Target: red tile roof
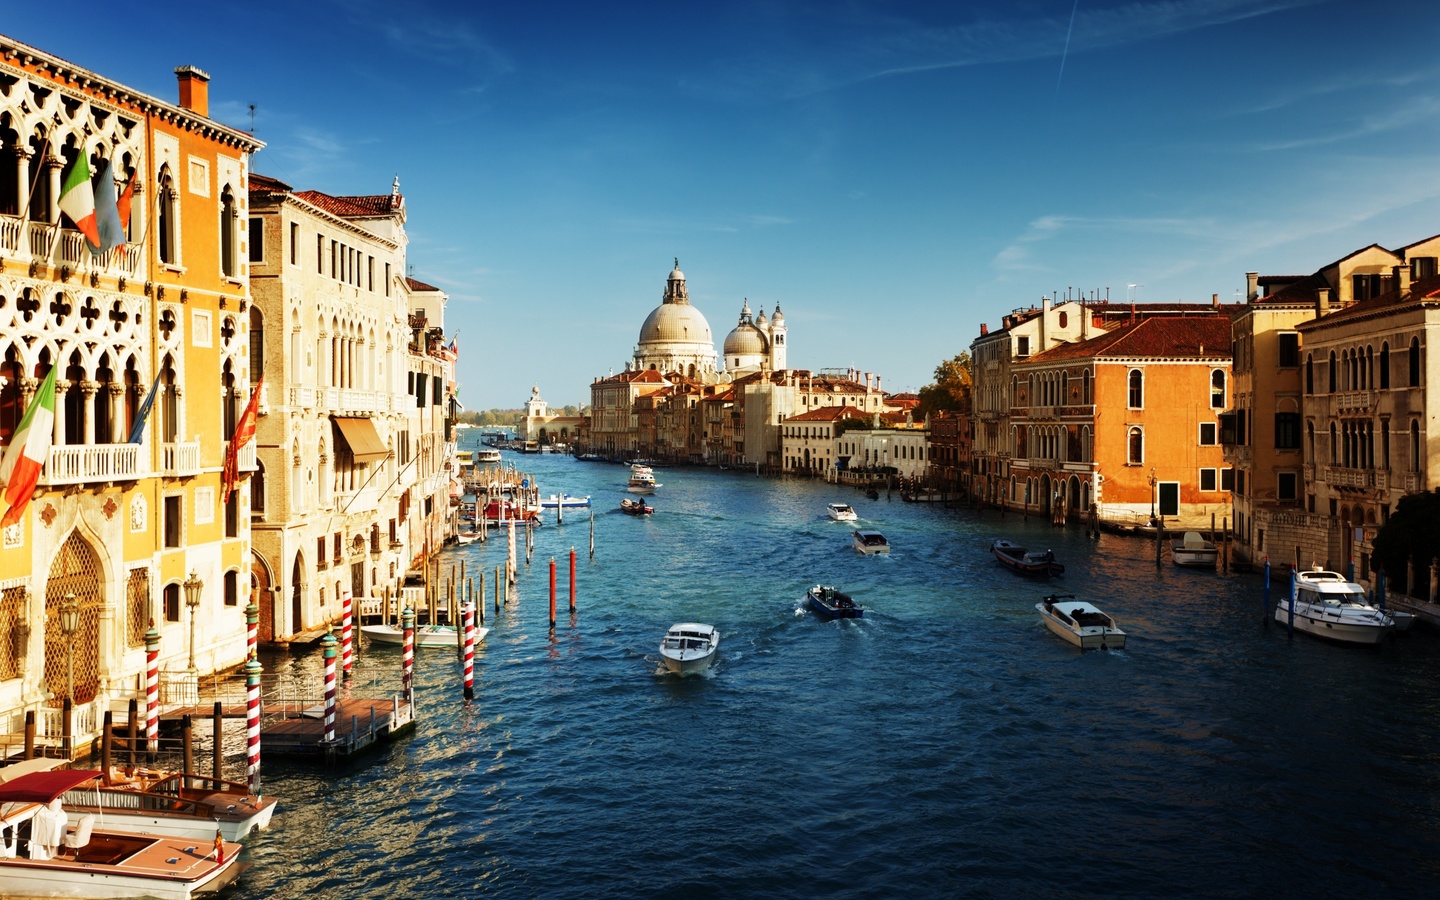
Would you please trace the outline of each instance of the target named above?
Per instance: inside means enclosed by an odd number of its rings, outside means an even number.
[[[273,193],[287,193],[291,191],[291,186],[277,179],[257,173],[252,172],[249,177],[248,190],[252,192]]]
[[[822,407],[786,418],[784,422],[831,422],[846,418],[853,418],[868,419],[868,414],[857,407],[849,405]]]
[[[1107,358],[1229,358],[1231,351],[1231,334],[1229,317],[1209,315],[1203,316],[1147,317],[1086,341],[1062,345],[1032,356],[1021,365],[1055,362],[1070,359]]]
[[[420,281],[416,279],[407,277],[406,282],[408,287],[413,291],[417,291],[424,292],[429,291],[440,292],[441,289]]]
[[[317,191],[296,191],[295,196],[331,214],[345,218],[361,218],[388,215],[398,210],[403,204],[403,198],[397,194],[336,197]]]

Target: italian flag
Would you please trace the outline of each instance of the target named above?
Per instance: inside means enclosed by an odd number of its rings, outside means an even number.
[[[92,247],[98,247],[100,243],[94,195],[88,161],[82,151],[64,175],[59,203],[59,209],[71,218]]]
[[[53,439],[56,375],[59,365],[52,365],[39,390],[16,430],[0,464],[0,481],[4,486],[4,494],[8,507],[0,521],[0,528],[8,527],[18,522],[31,497],[48,454]]]

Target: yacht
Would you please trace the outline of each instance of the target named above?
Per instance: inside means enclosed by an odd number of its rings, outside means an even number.
[[[827,511],[829,518],[835,521],[858,521],[858,515],[852,507],[847,504],[838,502],[828,504]]]
[[[1370,645],[1376,644],[1393,630],[1395,623],[1389,614],[1370,604],[1362,586],[1349,581],[1341,574],[1317,568],[1295,573],[1293,605],[1293,627],[1297,630],[1339,642]],[[1275,605],[1274,619],[1285,626],[1291,624],[1291,600],[1282,597]]]

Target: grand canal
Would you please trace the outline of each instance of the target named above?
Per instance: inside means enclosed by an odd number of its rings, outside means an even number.
[[[476,701],[463,702],[453,652],[417,653],[420,726],[414,735],[357,763],[333,769],[265,762],[267,792],[280,797],[282,813],[246,850],[253,865],[230,897],[804,897],[1102,895],[1341,896],[1418,893],[1440,876],[1440,728],[1440,638],[1419,629],[1376,650],[1347,649],[1261,625],[1261,579],[1155,568],[1152,544],[1110,534],[1095,540],[1012,515],[867,500],[847,488],[710,470],[657,469],[656,515],[639,521],[616,511],[626,471],[618,466],[506,453],[506,460],[538,475],[541,490],[594,496],[595,558],[588,559],[589,516],[542,527],[516,603],[486,619],[492,630],[477,658]],[[1000,570],[986,549],[1000,535],[1054,549],[1069,571],[1054,585],[1113,612],[1131,637],[1125,652],[1081,654],[1045,631],[1033,606],[1047,587]],[[657,644],[666,626],[685,619],[714,623],[724,636],[711,676],[681,680],[657,675]],[[868,608],[862,621],[823,622],[799,610],[804,588],[820,580],[840,585]],[[826,501],[847,500],[895,546],[890,558],[855,556],[845,526],[824,517]],[[565,554],[579,550],[579,614],[565,614]],[[491,571],[504,555],[502,540],[451,552]],[[548,634],[548,559],[560,561],[560,623]],[[299,651],[275,664],[319,673],[318,655]],[[396,667],[398,652],[377,649],[362,656],[360,667]]]

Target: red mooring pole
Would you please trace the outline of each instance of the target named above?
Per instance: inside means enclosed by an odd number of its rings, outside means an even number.
[[[463,695],[466,700],[473,700],[473,678],[475,631],[474,625],[475,619],[475,608],[473,603],[467,602],[463,608],[464,645],[463,654]]]
[[[549,562],[549,597],[550,605],[549,609],[550,615],[549,621],[551,631],[555,629],[556,616],[556,596],[557,578],[556,561],[552,556]]]
[[[576,609],[576,561],[577,557],[575,548],[571,547],[569,555],[569,609],[572,614]]]

